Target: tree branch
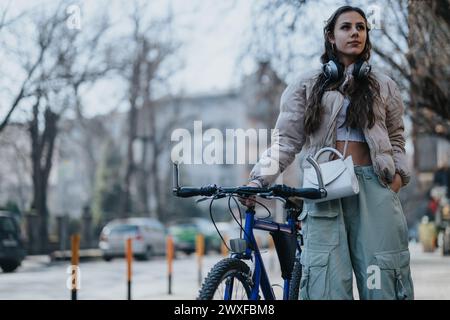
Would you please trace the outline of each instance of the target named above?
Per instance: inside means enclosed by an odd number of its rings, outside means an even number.
[[[402,74],[403,77],[410,82],[412,82],[412,80],[411,75],[407,72],[406,72],[404,68],[399,65],[394,61],[392,57],[384,53],[375,45],[373,45],[372,50],[377,54],[383,59],[386,61],[393,67]]]

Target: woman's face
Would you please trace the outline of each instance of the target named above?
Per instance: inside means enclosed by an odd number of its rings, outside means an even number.
[[[333,35],[329,35],[329,40],[336,48],[338,57],[346,60],[351,59],[353,60],[364,51],[367,35],[366,24],[364,18],[358,13],[354,11],[346,12],[340,15],[337,20],[334,28]]]

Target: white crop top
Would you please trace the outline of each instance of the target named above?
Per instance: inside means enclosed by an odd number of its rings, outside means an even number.
[[[336,130],[337,130],[336,135],[336,141],[345,141],[347,137],[347,130],[349,130],[348,139],[350,141],[362,142],[366,142],[364,134],[361,128],[352,128],[347,126],[343,126],[344,122],[345,123],[348,106],[350,105],[350,100],[345,96],[344,104],[339,113],[337,117]]]

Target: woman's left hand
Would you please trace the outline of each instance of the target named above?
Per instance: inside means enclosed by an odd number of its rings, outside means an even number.
[[[395,191],[394,192],[398,193],[403,184],[401,176],[400,176],[397,172],[394,177],[393,181],[390,185],[391,190]]]

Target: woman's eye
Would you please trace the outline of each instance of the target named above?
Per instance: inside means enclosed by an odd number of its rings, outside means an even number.
[[[363,30],[366,28],[363,26],[358,26],[358,28],[357,26],[358,30]]]

